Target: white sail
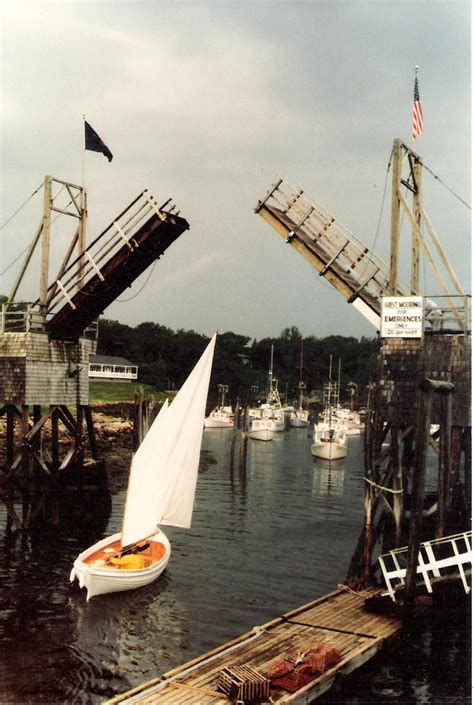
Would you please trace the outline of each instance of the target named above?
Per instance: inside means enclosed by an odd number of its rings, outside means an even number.
[[[153,534],[158,524],[167,524],[186,528],[190,526],[197,478],[206,402],[216,338],[215,334],[190,375],[170,405],[163,406],[135,455],[132,462],[122,530],[122,546],[128,546]]]

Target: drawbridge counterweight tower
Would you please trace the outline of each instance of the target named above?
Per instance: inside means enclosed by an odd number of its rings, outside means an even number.
[[[92,470],[100,465],[89,404],[89,355],[95,353],[97,345],[97,317],[190,227],[170,199],[160,206],[146,189],[126,208],[87,246],[85,240],[87,207],[85,191],[82,187],[47,176],[43,186],[43,214],[8,299],[1,307],[0,326],[0,415],[5,416],[5,442],[0,462],[0,497],[7,506],[9,521],[20,527],[30,526],[44,510],[49,489],[58,489],[71,473],[82,483],[83,469]],[[52,218],[74,219],[77,225],[57,273],[50,278],[51,253],[57,254],[58,244],[52,236]],[[35,302],[18,302],[17,294],[37,248],[40,262],[39,294]],[[82,432],[85,420],[88,444]],[[20,510],[17,504],[18,495],[22,498]]]

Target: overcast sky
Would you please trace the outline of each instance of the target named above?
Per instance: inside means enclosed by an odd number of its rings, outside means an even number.
[[[150,277],[146,273],[105,312],[106,316],[134,326],[144,320],[208,334],[230,330],[254,337],[278,336],[284,327],[296,325],[304,335],[373,335],[375,330],[252,210],[279,176],[314,198],[387,261],[389,247],[390,183],[383,201],[388,161],[395,136],[410,144],[414,65],[420,65],[419,84],[425,119],[424,131],[415,148],[438,179],[424,171],[425,208],[463,286],[470,293],[470,212],[443,184],[469,203],[471,199],[470,130],[470,3],[461,1],[258,0],[67,2],[1,3],[1,220],[3,224],[36,189],[46,174],[78,184],[82,181],[83,114],[114,154],[111,164],[101,154],[86,152],[85,175],[89,204],[91,240],[145,187],[162,203],[171,196],[190,226],[157,263]],[[8,292],[21,264],[9,265],[27,247],[39,223],[42,201],[37,196],[0,231],[0,294]],[[37,264],[18,298],[36,298],[39,285]],[[65,236],[53,229],[56,255],[64,244]],[[383,202],[382,226],[376,231]],[[401,247],[408,252],[408,236]]]

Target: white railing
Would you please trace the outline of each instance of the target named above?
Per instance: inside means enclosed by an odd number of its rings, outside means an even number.
[[[424,326],[425,330],[430,330],[434,332],[462,332],[466,335],[471,332],[471,296],[467,295],[448,294],[443,296],[424,296],[425,308]]]
[[[89,372],[88,374],[89,378],[97,378],[104,379],[106,378],[136,380],[138,377],[138,368],[128,368],[124,371],[116,370],[114,365],[113,368],[112,370],[107,370],[103,368],[99,370],[94,370],[89,367]],[[109,364],[107,367],[111,367]]]
[[[30,303],[9,303],[11,304],[2,303],[0,311],[0,333],[35,332],[44,332],[45,317],[41,312]]]
[[[469,594],[471,587],[468,581],[472,568],[472,530],[420,544],[418,556],[418,564],[416,572],[421,578],[420,583],[425,586],[428,593],[433,593],[433,583],[448,578],[459,578],[462,582],[465,592]],[[379,563],[391,600],[396,600],[395,591],[404,587],[407,569],[407,559],[408,547],[393,550],[379,557]]]
[[[49,317],[41,312],[37,303],[23,302],[13,302],[9,304],[5,303],[0,305],[0,334],[9,333],[27,333],[31,332],[40,333],[45,333],[45,324]],[[90,340],[97,340],[98,334],[98,321],[94,321],[85,330],[83,335]]]

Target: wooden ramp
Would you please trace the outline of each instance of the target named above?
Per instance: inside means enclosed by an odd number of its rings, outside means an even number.
[[[294,693],[278,688],[271,688],[271,702],[276,704],[291,703],[310,703],[332,687],[335,681],[349,674],[374,656],[388,640],[395,636],[401,629],[401,621],[396,617],[372,613],[364,610],[364,601],[368,593],[375,595],[381,591],[373,589],[360,593],[340,589],[269,622],[153,680],[108,701],[105,705],[114,705],[120,703],[147,705],[163,704],[170,705],[181,705],[193,703],[200,705],[222,704],[232,702],[218,690],[219,677],[223,667],[233,667],[244,664],[264,674],[269,666],[282,658],[308,650],[314,642],[322,642],[337,649],[343,657],[336,665]]]

